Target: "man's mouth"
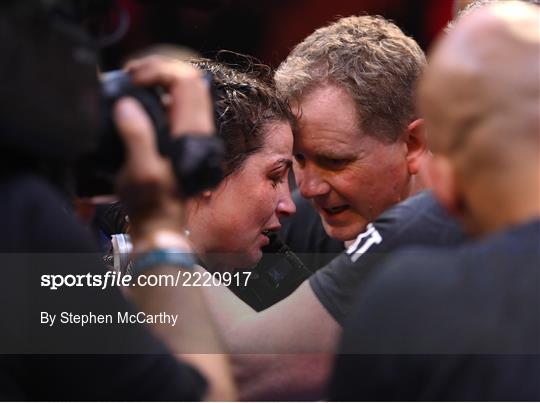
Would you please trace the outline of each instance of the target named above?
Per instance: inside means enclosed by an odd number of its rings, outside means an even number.
[[[340,206],[326,208],[322,208],[322,209],[326,214],[331,215],[331,216],[336,215],[346,210],[348,207],[347,205],[344,205]]]

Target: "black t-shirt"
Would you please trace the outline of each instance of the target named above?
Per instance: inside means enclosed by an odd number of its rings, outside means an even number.
[[[540,219],[450,250],[430,249],[407,249],[392,257],[370,280],[358,294],[359,298],[346,325],[340,350],[343,354],[338,357],[331,387],[331,398],[337,400],[492,400],[540,400]]]
[[[357,289],[372,273],[377,266],[393,252],[402,247],[413,245],[455,245],[463,240],[464,236],[457,222],[446,213],[430,191],[424,191],[389,209],[367,227],[366,231],[359,235],[354,243],[348,249],[310,277],[309,282],[315,294],[321,303],[338,323],[342,324],[352,305]]]
[[[3,272],[0,287],[0,400],[200,400],[205,390],[206,382],[194,369],[177,361],[160,341],[153,337],[144,325],[124,325],[115,327],[100,325],[82,327],[78,325],[50,326],[40,323],[41,312],[105,313],[134,312],[134,308],[125,300],[117,288],[73,287],[53,291],[41,285],[41,274],[69,274],[104,273],[105,269],[100,259],[101,254],[89,233],[74,220],[65,202],[41,179],[28,175],[0,179],[0,266]]]

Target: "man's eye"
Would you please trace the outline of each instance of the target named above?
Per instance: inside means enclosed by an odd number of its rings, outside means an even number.
[[[294,153],[294,158],[298,164],[299,163],[301,166],[305,161],[305,157],[304,155],[300,153],[296,153],[295,155]]]
[[[348,164],[349,160],[345,159],[328,158],[324,157],[326,158],[322,158],[320,162],[321,164],[322,165],[332,169],[339,169],[344,167]]]

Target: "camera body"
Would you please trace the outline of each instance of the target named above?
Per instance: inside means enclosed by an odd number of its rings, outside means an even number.
[[[163,156],[171,159],[175,175],[183,196],[190,197],[203,190],[215,187],[223,178],[222,165],[224,146],[222,140],[215,136],[194,136],[184,133],[178,138],[172,139],[166,111],[161,101],[164,91],[160,88],[148,88],[135,86],[127,72],[117,70],[102,74],[101,79],[102,103],[102,131],[97,148],[94,152],[81,158],[76,165],[76,194],[81,197],[113,194],[116,175],[125,160],[125,149],[112,118],[112,109],[116,101],[125,96],[133,97],[140,102],[149,116],[155,131],[158,150]],[[206,79],[211,86],[211,76],[207,75]]]

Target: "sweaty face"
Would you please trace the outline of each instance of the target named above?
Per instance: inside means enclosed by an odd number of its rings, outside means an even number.
[[[315,89],[305,96],[298,106],[301,112],[298,132],[295,136],[294,153],[294,172],[299,189],[302,195],[310,200],[320,215],[325,229],[330,237],[344,241],[354,239],[366,226],[382,212],[408,195],[408,185],[409,177],[406,159],[406,145],[401,141],[390,144],[378,140],[362,132],[359,126],[355,105],[351,96],[343,89],[334,85],[325,85]]]
[[[218,270],[237,268],[246,268],[254,266],[262,256],[261,248],[269,243],[268,237],[264,235],[264,231],[278,231],[280,227],[279,217],[295,213],[295,207],[290,195],[288,180],[288,172],[292,162],[292,149],[293,139],[290,125],[283,123],[275,123],[267,127],[267,135],[263,148],[247,158],[241,168],[225,179],[207,200],[202,200],[196,213],[201,219],[197,220],[198,228],[190,228],[196,249],[206,255],[206,263]]]

